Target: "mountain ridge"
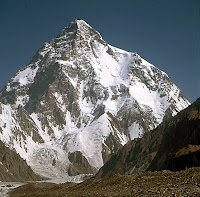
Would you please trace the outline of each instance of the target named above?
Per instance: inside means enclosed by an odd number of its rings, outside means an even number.
[[[111,157],[109,161],[100,169],[96,176],[97,177],[101,177],[110,176],[119,173],[123,175],[128,174],[132,174],[147,171],[152,171],[169,170],[173,171],[184,170],[190,167],[196,167],[200,165],[199,157],[200,131],[200,118],[199,114],[200,110],[200,97],[192,104],[185,109],[181,111],[175,116],[167,120],[162,122],[158,127],[151,131],[144,134],[142,138],[133,140],[128,142],[127,144]]]
[[[21,158],[15,151],[11,150],[2,143],[2,141],[0,141],[0,172],[1,170],[0,177],[0,181],[8,182],[9,181],[39,181],[45,179],[34,173],[30,166],[28,166],[26,162],[22,159]]]

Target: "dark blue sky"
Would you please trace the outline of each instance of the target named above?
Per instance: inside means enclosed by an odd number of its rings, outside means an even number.
[[[37,50],[42,46],[45,41],[49,41],[57,35],[63,27],[69,24],[72,20],[79,19],[83,19],[93,27],[100,32],[105,41],[112,45],[122,49],[138,53],[145,59],[167,73],[172,80],[182,91],[187,98],[192,102],[198,97],[200,97],[200,0],[102,0],[7,0],[0,0],[0,87],[1,89],[20,67],[27,65]]]

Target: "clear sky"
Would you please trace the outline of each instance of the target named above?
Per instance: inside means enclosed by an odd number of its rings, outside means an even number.
[[[195,101],[197,97],[200,97],[200,0],[0,0],[0,90],[15,73],[19,68],[27,65],[37,50],[42,46],[44,42],[49,41],[57,35],[61,30],[65,26],[75,19],[83,19],[98,31],[100,32],[104,40],[110,44],[128,51],[136,52],[145,59],[167,73],[174,83],[181,89],[183,93],[191,102]]]

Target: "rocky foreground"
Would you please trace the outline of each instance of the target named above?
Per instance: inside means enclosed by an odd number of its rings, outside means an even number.
[[[200,167],[197,167],[177,172],[165,171],[151,172],[147,172],[130,175],[123,176],[119,174],[111,177],[101,178],[91,178],[79,184],[73,183],[56,184],[52,183],[32,183],[21,186],[11,191],[10,194],[11,197],[28,196],[26,197],[34,196],[41,197],[46,196],[50,197],[51,196],[57,197],[66,196],[200,196]]]

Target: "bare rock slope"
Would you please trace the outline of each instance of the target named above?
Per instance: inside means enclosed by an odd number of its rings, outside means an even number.
[[[13,181],[29,181],[42,180],[42,177],[39,176],[34,173],[30,166],[27,165],[26,161],[21,158],[15,151],[11,150],[8,148],[0,141],[0,181],[6,182]]]
[[[180,112],[174,117],[162,123],[155,129],[149,132],[145,133],[143,137],[134,140],[129,142],[121,149],[115,154],[111,158],[99,171],[96,177],[101,177],[113,175],[117,173],[124,174],[132,174],[138,172],[149,170],[154,171],[163,170],[165,169],[174,171],[178,170],[182,170],[191,167],[195,167],[200,166],[199,154],[200,150],[200,99],[197,99],[193,104],[184,110]]]

